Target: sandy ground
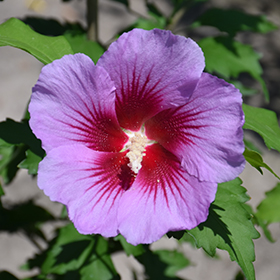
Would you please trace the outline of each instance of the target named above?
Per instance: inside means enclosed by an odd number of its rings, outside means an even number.
[[[8,47],[0,47],[0,122],[8,117],[19,121],[23,114],[33,86],[37,79],[42,65],[30,55],[19,50]],[[74,1],[64,4],[57,0],[37,1],[38,5],[33,7],[36,11],[28,9],[26,5],[29,1],[7,0],[0,2],[0,23],[11,17],[21,17],[25,15],[35,15],[58,18],[62,21],[75,21],[79,20],[81,24],[85,25],[85,1]],[[192,262],[192,266],[180,272],[185,279],[200,280],[212,280],[217,279],[232,280],[239,269],[238,265],[230,261],[226,252],[219,252],[220,259],[216,260],[206,257],[202,250],[196,250],[186,245],[183,250]],[[29,276],[29,274],[18,269],[23,264],[26,259],[32,257],[37,249],[23,236],[19,234],[12,234],[0,233],[0,270],[7,270],[19,277]],[[259,41],[260,35],[251,38],[255,48],[264,55],[263,63],[265,71],[264,76],[272,93],[272,108],[279,111],[279,95],[278,91],[280,54],[278,50],[280,34],[278,30],[271,35],[266,35]],[[256,260],[255,265],[257,280],[280,280],[280,268],[279,264],[280,250],[280,229],[278,224],[271,226],[273,236],[277,241],[272,244],[263,237],[255,241],[256,253]],[[30,178],[25,171],[21,170],[15,180],[8,186],[4,188],[6,194],[3,198],[3,204],[7,204],[24,201],[30,198],[36,198],[36,203],[48,208],[52,213],[56,213],[61,209],[60,205],[51,202],[36,186],[36,180]],[[100,39],[104,42],[110,40],[114,32],[126,26],[126,24],[133,21],[134,17],[127,15],[124,8],[119,8],[118,4],[100,0]],[[252,198],[250,202],[254,207],[263,199],[265,191],[275,186],[277,180],[265,170],[264,177],[248,165],[241,177],[248,192]],[[132,258],[128,258],[123,254],[114,257],[114,261],[119,272],[124,280],[133,279],[129,269],[134,266],[140,274],[144,271]],[[274,22],[280,25],[279,18],[279,6],[276,2],[266,6],[247,1],[244,7],[257,14],[264,10]],[[276,173],[280,175],[280,158],[278,153],[271,151],[264,153],[264,159],[273,169]],[[171,240],[163,239],[152,246],[173,247],[177,244]],[[134,0],[134,7],[143,12],[143,7],[140,0]],[[248,101],[254,104],[259,104],[264,100],[258,96]],[[243,1],[227,1],[227,6],[239,6]],[[217,5],[226,6],[224,2],[216,0]],[[261,147],[262,143],[257,143]]]

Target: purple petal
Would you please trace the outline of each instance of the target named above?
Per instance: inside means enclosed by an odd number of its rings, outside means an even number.
[[[69,146],[62,146],[51,150],[43,161],[39,164],[38,181],[38,185],[52,201],[61,202],[67,206],[70,218],[79,232],[83,234],[101,234],[106,237],[114,236],[118,235],[117,214],[120,198],[125,189],[120,178],[121,170],[121,165],[124,164],[124,153],[118,153],[97,152],[81,145],[73,145]]]
[[[118,216],[119,230],[129,243],[136,245],[140,243],[151,243],[157,240],[169,231],[173,231],[191,229],[207,219],[210,203],[214,200],[217,186],[215,183],[201,182],[196,178],[189,175],[186,171],[182,169],[177,158],[158,144],[155,144],[146,148],[146,155],[143,159],[142,163],[142,167],[130,189],[125,192],[119,202]]]
[[[105,68],[114,82],[116,87],[116,109],[119,122],[121,127],[135,131],[139,130],[142,124],[148,119],[162,110],[184,104],[194,90],[204,68],[204,56],[199,46],[193,40],[180,36],[175,36],[169,31],[156,29],[149,31],[134,29],[128,33],[124,33],[117,41],[111,44],[108,50],[100,59],[97,64]]]
[[[43,68],[38,81],[33,89],[29,110],[31,116],[30,125],[33,131],[38,138],[42,140],[43,148],[47,151],[58,146],[81,143],[95,150],[102,151],[118,151],[122,149],[127,137],[120,128],[116,117],[115,108],[115,100],[114,85],[106,71],[100,67],[94,65],[90,58],[82,54],[77,54],[73,55],[67,55],[62,58],[51,63]]]
[[[180,108],[167,110],[162,112],[146,122],[146,133],[148,137],[157,141],[180,159],[182,165],[190,175],[194,175],[200,180],[215,182],[219,183],[233,179],[241,173],[245,165],[245,161],[243,155],[244,148],[242,127],[244,123],[244,116],[241,105],[242,99],[240,92],[233,86],[222,80],[208,74],[204,73],[201,78],[198,85],[188,103]]]

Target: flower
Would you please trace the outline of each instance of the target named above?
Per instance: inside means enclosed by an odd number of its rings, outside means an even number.
[[[42,140],[42,145],[47,155],[39,165],[38,178],[38,185],[51,200],[61,202],[67,206],[69,216],[80,234],[100,234],[106,237],[112,237],[121,234],[132,244],[149,243],[156,241],[169,231],[191,229],[207,219],[209,208],[214,199],[218,183],[234,179],[244,169],[242,125],[245,121],[241,106],[242,100],[240,92],[233,86],[207,73],[202,73],[204,68],[204,56],[198,45],[190,39],[174,35],[168,31],[154,29],[150,31],[136,29],[124,34],[114,42],[95,65],[90,58],[83,54],[67,55],[44,67],[34,88],[29,108],[31,117],[30,126],[37,137]]]

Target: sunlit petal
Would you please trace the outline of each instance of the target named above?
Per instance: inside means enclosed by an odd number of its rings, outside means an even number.
[[[204,67],[204,59],[202,51],[197,44],[190,39],[180,36],[175,36],[169,31],[156,29],[151,31],[147,31],[138,29],[135,29],[128,33],[125,33],[115,42],[111,44],[108,50],[100,59],[97,64],[105,68],[114,82],[116,87],[116,107],[118,119],[122,127],[128,129],[135,131],[139,129],[144,121],[164,109],[184,104],[192,93],[200,77]]]
[[[126,166],[125,158],[123,153],[119,153],[97,152],[81,145],[72,145],[70,146],[62,146],[51,150],[43,161],[40,163],[38,177],[38,185],[52,201],[60,202],[67,205],[69,216],[72,221],[79,232],[85,234],[99,233],[106,237],[118,235],[117,215],[120,197],[134,178],[128,169],[121,169]]]
[[[102,151],[117,151],[121,150],[127,138],[120,128],[115,113],[115,99],[114,84],[105,70],[94,65],[90,58],[82,54],[68,55],[44,67],[34,88],[29,109],[31,116],[30,124],[33,131],[42,141],[43,148],[47,151],[61,145],[81,143],[95,150]]]
[[[196,178],[188,174],[185,170],[181,168],[180,163],[175,156],[157,144],[147,147],[146,155],[143,160],[142,167],[130,189],[125,192],[119,202],[118,219],[120,233],[126,238],[128,242],[134,245],[141,243],[150,243],[155,241],[162,237],[166,232],[179,230],[190,229],[196,226],[207,219],[210,203],[214,200],[217,186],[215,183],[201,182]]]
[[[146,123],[146,130],[147,136],[157,141],[167,149],[176,155],[181,161],[182,166],[186,169],[188,173],[195,176],[200,180],[215,182],[223,182],[233,179],[241,173],[244,168],[245,162],[243,155],[244,148],[242,127],[244,122],[244,116],[241,105],[242,101],[241,94],[236,88],[222,80],[208,74],[203,74],[195,91],[191,98],[186,105],[176,109],[172,109],[164,111],[157,115]]]

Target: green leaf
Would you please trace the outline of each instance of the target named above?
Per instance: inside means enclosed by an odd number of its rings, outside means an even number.
[[[75,26],[79,24],[72,24],[66,23],[62,24],[62,23],[54,19],[50,19],[33,16],[26,16],[25,18],[21,19],[24,23],[31,27],[31,29],[38,33],[42,35],[51,36],[51,37],[63,35],[67,29],[72,27],[73,25]]]
[[[8,167],[10,161],[12,157],[14,149],[14,146],[6,142],[0,138],[0,175],[3,179],[4,183],[5,184],[9,183],[12,179],[15,173],[11,175],[13,176],[9,176]]]
[[[254,216],[255,224],[256,224],[261,227],[264,233],[264,234],[269,241],[271,242],[275,242],[275,241],[272,236],[270,230],[269,231],[268,226],[269,224],[264,222],[260,217],[257,217],[256,215]]]
[[[4,195],[5,194],[1,184],[0,182],[0,197]]]
[[[247,72],[262,85],[265,97],[268,102],[269,98],[269,94],[264,81],[261,76],[262,74],[262,69],[260,63],[259,64],[260,55],[253,50],[251,46],[243,44],[232,39],[233,38],[222,36],[217,37],[208,37],[201,40],[198,43],[204,52],[206,65],[206,71],[210,73],[216,72],[222,77],[226,79],[230,79],[231,77],[236,78],[242,73]]]
[[[119,235],[113,239],[116,240],[120,242],[124,250],[128,256],[132,255],[134,256],[138,256],[144,253],[145,251],[145,249],[142,244],[140,244],[136,246],[134,246],[126,241],[126,240],[122,235]]]
[[[5,120],[7,121],[1,122],[0,123],[0,138],[2,138],[7,143],[16,145],[23,144],[27,145],[32,152],[41,157],[43,157],[45,153],[43,149],[41,147],[41,141],[38,139],[36,137],[32,132],[27,122],[17,122],[13,120],[9,119]]]
[[[87,55],[96,63],[101,56],[104,53],[104,49],[96,42],[91,41],[87,40],[86,35],[87,34],[74,34],[71,32],[66,32],[64,36],[67,40],[71,46],[75,54],[76,53],[83,53]]]
[[[45,236],[41,229],[41,224],[47,222],[54,221],[55,219],[50,213],[41,207],[34,204],[33,201],[28,201],[18,205],[14,205],[8,209],[0,206],[0,231],[5,231],[9,233],[14,233],[19,232],[25,235],[32,242],[37,245],[36,239],[40,238],[46,241]]]
[[[250,150],[252,150],[260,154],[261,155],[262,153],[255,145],[253,142],[244,138],[244,141],[245,147],[249,149]]]
[[[194,239],[189,233],[190,232],[185,231],[185,233],[181,239],[179,240],[178,241],[178,242],[183,244],[184,243],[186,242],[190,244],[193,248],[197,248],[197,245]]]
[[[248,200],[248,196],[246,194],[246,189],[241,186],[242,181],[238,178],[234,180],[226,183],[219,184],[215,200],[212,204],[209,210],[209,215],[207,221],[201,224],[188,232],[195,240],[198,248],[202,247],[209,255],[214,256],[217,248],[228,251],[231,260],[236,261],[242,269],[248,280],[255,280],[255,275],[254,268],[252,263],[255,259],[254,246],[252,239],[258,238],[259,234],[254,227],[251,220],[251,215],[244,209],[244,203]]]
[[[175,277],[177,272],[182,269],[190,265],[190,261],[187,259],[186,258],[183,253],[179,252],[176,250],[171,251],[169,250],[158,250],[153,252],[157,255],[158,255],[160,260],[168,265],[164,272],[165,275],[169,277]]]
[[[40,279],[46,279],[46,276],[51,274],[56,276],[54,279],[69,279],[86,280],[90,279],[99,280],[120,279],[111,260],[108,250],[108,241],[99,235],[82,235],[77,232],[72,223],[71,223],[58,230],[58,235],[51,243],[47,250],[34,258],[28,261],[27,266],[29,269],[37,267],[41,269]]]
[[[168,237],[169,238],[173,237],[174,238],[178,240],[179,240],[185,235],[185,231],[183,230],[181,231],[174,231],[176,232],[171,231],[166,234]]]
[[[182,279],[175,276],[176,272],[181,269],[189,265],[189,261],[185,258],[183,254],[177,251],[172,251],[162,250],[152,251],[147,248],[144,254],[137,256],[136,258],[140,263],[144,265],[145,269],[145,275],[147,275],[147,278],[151,280],[156,280],[161,279],[161,280]]]
[[[243,105],[243,109],[245,116],[245,123],[243,127],[245,129],[249,129],[254,131],[261,135],[266,145],[270,149],[274,149],[280,152],[280,130],[277,119],[276,113],[272,111],[266,109],[254,107],[244,104]]]
[[[0,25],[0,46],[10,46],[18,48],[23,50],[29,53],[46,65],[56,59],[60,58],[66,54],[73,54],[73,51],[70,46],[66,39],[62,36],[54,37],[50,37],[38,34],[34,31],[28,26],[16,18],[12,18]]]
[[[249,204],[244,204],[243,206],[247,212],[251,214],[252,218],[252,222],[257,225],[261,227],[267,239],[271,242],[275,242],[272,237],[271,233],[268,228],[268,226],[265,222],[255,215],[255,214],[252,208]]]
[[[25,152],[27,148],[27,146],[22,144],[15,146],[17,145],[10,144],[6,142],[2,139],[0,137],[0,175],[3,179],[4,184],[8,184],[12,181],[16,174],[18,170],[18,165],[25,157]],[[1,133],[2,132],[0,128],[0,135]]]
[[[279,183],[270,191],[266,192],[266,198],[258,205],[257,210],[256,216],[267,224],[278,222],[280,222],[280,183]]]
[[[80,274],[81,276],[80,280],[86,280],[90,279],[99,280],[112,280],[112,279],[116,280],[120,278],[116,271],[110,256],[108,252],[108,242],[101,236],[95,236],[95,244],[90,257],[80,270]]]
[[[3,280],[18,280],[18,278],[17,278],[13,275],[7,271],[0,271],[0,279]]]
[[[241,11],[233,10],[226,10],[217,8],[209,9],[203,14],[194,22],[192,26],[194,27],[203,26],[201,25],[212,26],[218,28],[222,32],[227,32],[231,37],[235,36],[237,32],[244,31],[252,31],[262,33],[266,33],[273,30],[277,30],[277,26],[272,23],[273,22],[268,21],[266,17],[262,15],[257,16],[255,15],[250,15],[245,13]]]
[[[254,151],[251,151],[246,148],[243,154],[247,162],[249,163],[255,168],[262,174],[263,174],[261,167],[265,168],[269,171],[277,178],[280,180],[279,176],[276,174],[274,172],[266,163],[264,163],[262,158],[260,154]]]
[[[42,159],[41,157],[33,153],[32,151],[28,150],[26,152],[26,159],[23,160],[18,166],[19,168],[28,169],[28,174],[32,175],[36,175],[38,171],[38,167],[39,163]]]
[[[68,271],[75,270],[79,269],[84,263],[89,256],[94,245],[95,241],[95,237],[87,235],[82,235],[77,232],[72,223],[71,223],[66,226],[60,229],[57,237],[53,242],[52,246],[48,248],[45,254],[45,258],[41,266],[41,270],[42,274],[46,275],[50,273],[60,274],[64,274]]]

